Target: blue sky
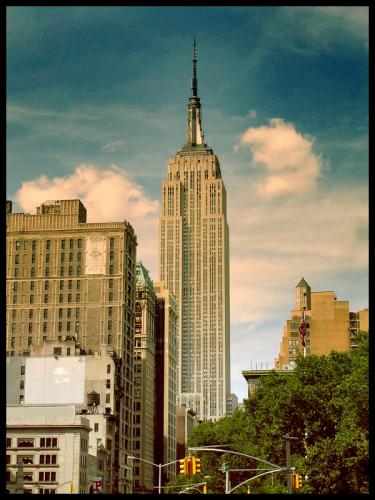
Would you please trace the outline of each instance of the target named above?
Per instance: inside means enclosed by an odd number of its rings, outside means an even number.
[[[168,157],[174,154],[184,142],[191,75],[192,39],[197,38],[198,64],[198,89],[202,104],[205,139],[220,159],[223,178],[227,188],[231,257],[231,335],[232,389],[242,399],[246,394],[246,384],[240,371],[256,364],[271,365],[278,353],[284,323],[294,305],[294,287],[303,275],[313,290],[335,290],[338,300],[349,300],[351,311],[368,307],[368,7],[7,7],[7,196],[14,201],[14,210],[31,212],[46,199],[80,197],[87,207],[89,220],[130,220],[139,236],[139,256],[157,280],[157,220],[159,212],[160,182],[166,175]]]

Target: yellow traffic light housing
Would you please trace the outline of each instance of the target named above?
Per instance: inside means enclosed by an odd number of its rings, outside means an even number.
[[[201,468],[200,459],[195,457],[192,457],[192,473],[193,475],[202,473],[201,472]]]
[[[302,486],[302,475],[299,475],[298,473],[297,478],[297,489],[300,489]]]
[[[180,474],[185,475],[187,474],[187,459],[185,458],[180,460],[179,461],[180,465],[179,466],[180,470]]]

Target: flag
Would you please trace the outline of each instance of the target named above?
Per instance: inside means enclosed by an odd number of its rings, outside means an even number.
[[[306,324],[304,318],[303,316],[300,322],[299,328],[300,338],[303,346],[304,348],[306,344],[305,340],[306,332]]]

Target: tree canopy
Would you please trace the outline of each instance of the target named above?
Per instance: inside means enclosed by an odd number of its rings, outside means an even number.
[[[304,478],[301,492],[318,493],[369,493],[368,475],[369,425],[369,384],[368,333],[359,333],[356,340],[357,347],[349,352],[333,352],[327,356],[311,355],[305,358],[298,356],[295,370],[286,374],[280,374],[273,370],[261,380],[260,385],[251,398],[245,400],[245,408],[215,422],[205,422],[194,428],[188,439],[188,447],[224,444],[229,445],[231,450],[242,452],[283,467],[286,463],[285,440],[282,436],[286,434],[300,438],[291,442],[292,465]],[[208,483],[209,492],[224,493],[224,474],[221,469],[222,462],[229,462],[231,469],[263,469],[268,468],[265,463],[239,456],[202,451],[194,453],[201,458],[202,475],[194,480],[198,483],[205,476],[209,476]],[[256,479],[250,483],[251,492],[266,493],[287,491],[285,471]],[[254,471],[239,472],[230,472],[232,487],[258,473]],[[246,492],[246,485],[234,492]]]

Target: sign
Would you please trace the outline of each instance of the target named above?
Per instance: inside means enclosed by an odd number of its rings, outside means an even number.
[[[86,250],[85,263],[85,275],[98,274],[102,275],[105,274],[106,264],[106,249],[107,237],[102,237],[97,236],[93,237],[87,237],[85,246]]]

